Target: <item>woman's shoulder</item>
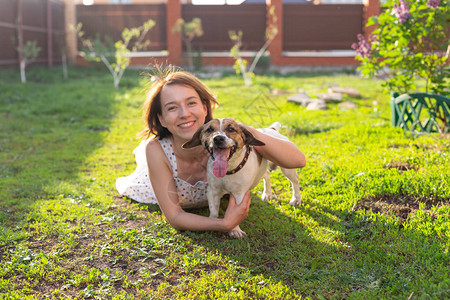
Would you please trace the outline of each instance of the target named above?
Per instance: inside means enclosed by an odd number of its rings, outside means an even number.
[[[162,147],[159,141],[156,137],[151,137],[144,142],[145,144],[145,150],[147,157],[153,157],[158,156],[162,154],[164,154],[163,151]]]
[[[170,146],[171,148],[170,142],[166,139],[160,139],[153,137],[145,141],[146,144],[145,147],[146,156],[148,161],[157,159],[163,161],[168,162],[168,158],[167,151],[170,150]]]
[[[157,169],[164,168],[162,167],[166,166],[170,169],[171,169],[169,161],[158,139],[154,137],[154,139],[146,141],[145,149],[147,164],[150,167]]]

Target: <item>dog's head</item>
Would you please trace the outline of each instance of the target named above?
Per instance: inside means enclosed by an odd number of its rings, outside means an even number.
[[[203,145],[210,154],[213,161],[213,172],[217,177],[221,177],[225,176],[227,171],[228,161],[232,158],[233,154],[241,150],[246,145],[262,146],[265,145],[264,143],[254,137],[244,126],[240,125],[231,118],[225,119],[213,119],[199,128],[190,141],[186,142],[183,146],[183,148],[190,148]]]

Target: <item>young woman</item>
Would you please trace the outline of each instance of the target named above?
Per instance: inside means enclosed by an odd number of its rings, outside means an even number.
[[[189,149],[182,148],[183,144],[191,139],[196,130],[206,122],[212,119],[212,111],[219,104],[209,89],[193,75],[183,71],[170,71],[158,78],[151,88],[143,108],[146,125],[143,135],[146,139],[134,151],[137,164],[137,170],[129,176],[119,178],[116,183],[119,193],[140,202],[158,204],[169,223],[175,228],[183,230],[204,231],[219,231],[228,232],[239,224],[247,217],[250,204],[250,194],[248,191],[241,205],[236,205],[235,200],[231,195],[228,207],[222,219],[209,218],[185,211],[184,208],[207,207],[206,190],[207,186],[206,177],[206,167],[209,155],[205,149],[201,146]],[[292,143],[265,135],[251,127],[249,129],[255,137],[264,142],[266,146],[254,147],[262,156],[286,168],[297,168],[305,166],[305,158],[302,152]]]

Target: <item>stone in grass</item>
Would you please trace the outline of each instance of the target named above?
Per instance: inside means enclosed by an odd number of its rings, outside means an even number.
[[[311,101],[310,96],[306,93],[302,92],[302,93],[295,94],[290,96],[287,100],[287,102],[291,102],[299,104],[303,106],[307,106]]]
[[[346,102],[342,102],[338,104],[339,109],[343,111],[352,109],[356,109],[358,107],[355,103],[348,101],[344,101]]]
[[[289,92],[285,90],[279,89],[274,89],[271,91],[272,95],[276,96],[280,95],[289,94]]]
[[[334,93],[338,93],[347,95],[354,98],[361,98],[361,94],[356,89],[350,88],[344,88],[337,86],[330,86],[329,88],[329,92]]]
[[[311,99],[311,102],[306,106],[306,110],[328,110],[328,105],[323,100],[319,99]]]
[[[331,88],[338,88],[341,86],[338,84],[333,83],[328,85],[330,91]]]
[[[339,93],[319,93],[315,95],[326,102],[338,102],[342,101],[343,97],[343,95]]]

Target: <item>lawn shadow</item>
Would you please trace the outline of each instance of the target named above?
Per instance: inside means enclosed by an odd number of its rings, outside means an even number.
[[[296,136],[297,135],[309,135],[319,133],[323,133],[331,131],[337,129],[341,128],[337,126],[329,126],[331,127],[321,128],[307,128],[301,127],[303,128],[297,127],[292,127],[291,130],[290,135]]]
[[[347,250],[338,248],[333,245],[317,239],[309,233],[306,225],[275,208],[273,203],[261,201],[257,195],[252,194],[252,202],[248,218],[240,226],[248,235],[241,240],[230,237],[226,233],[212,232],[203,233],[183,232],[183,234],[189,236],[194,242],[207,248],[216,250],[226,258],[236,262],[240,266],[249,270],[254,275],[262,275],[267,278],[280,282],[293,289],[300,295],[307,294],[311,296],[311,292],[307,292],[309,287],[319,285],[329,272],[327,268],[333,264],[333,258],[338,252],[345,256]],[[227,200],[222,200],[221,206],[223,211],[226,207]],[[287,208],[297,210],[298,215],[302,213],[303,208]],[[203,213],[209,213],[206,209]],[[319,294],[322,292],[316,290]]]
[[[76,181],[82,165],[90,154],[101,146],[114,115],[114,96],[121,91],[115,90],[107,73],[91,69],[73,70],[72,76],[76,79],[65,80],[51,76],[46,79],[47,70],[36,69],[30,76],[30,82],[26,83],[0,81],[0,128],[0,168],[1,172],[0,181],[2,188],[0,195],[0,223],[9,226],[21,221],[32,205],[39,199],[50,197],[66,192],[72,185],[77,186]],[[32,80],[36,73],[43,77],[38,83]],[[60,186],[70,186],[64,190],[60,191]],[[73,191],[74,195],[80,191]]]
[[[436,280],[445,275],[445,269],[433,267],[433,262],[442,254],[437,254],[443,245],[434,239],[410,230],[402,230],[402,226],[386,224],[385,220],[373,221],[353,211],[338,211],[316,202],[305,203],[302,207],[291,208],[279,202],[262,202],[252,193],[252,203],[249,216],[240,226],[248,235],[240,241],[221,233],[203,233],[183,232],[196,243],[220,253],[240,266],[251,271],[252,275],[262,275],[282,283],[295,290],[297,294],[317,298],[347,298],[349,294],[360,294],[377,295],[377,290],[382,286],[392,286],[394,295],[410,295],[411,283],[417,276],[417,270],[423,275],[436,273]],[[431,292],[440,293],[439,287],[435,292],[431,286]]]

